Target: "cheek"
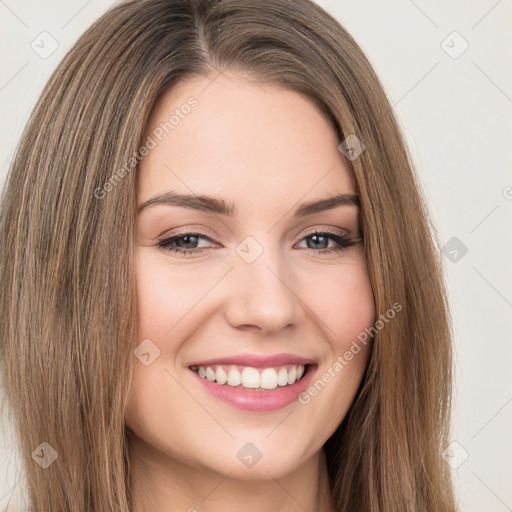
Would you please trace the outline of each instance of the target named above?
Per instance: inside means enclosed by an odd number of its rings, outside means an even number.
[[[339,266],[334,276],[332,271],[327,275],[317,275],[314,291],[308,296],[312,304],[316,304],[315,312],[322,321],[323,331],[323,357],[312,383],[299,397],[299,401],[311,414],[325,419],[321,425],[316,426],[321,430],[323,439],[329,437],[339,425],[345,416],[356,395],[367,364],[371,346],[371,339],[364,331],[373,326],[375,321],[375,310],[373,293],[365,264]]]
[[[171,270],[162,269],[162,265],[154,264],[150,262],[139,265],[137,275],[139,332],[144,336],[154,335],[158,332],[161,336],[172,327],[179,317],[185,303],[189,302],[188,296],[194,288],[181,282],[179,273]]]
[[[304,291],[304,295],[318,319],[316,323],[323,327],[323,335],[336,353],[344,352],[358,336],[367,328],[373,325],[375,320],[375,310],[373,294],[365,263],[353,263],[355,264],[340,265],[334,272],[332,268],[321,271],[315,273],[314,286],[310,285]]]
[[[337,313],[334,309],[330,311],[332,320],[333,329],[336,334],[334,343],[339,350],[344,350],[367,328],[373,325],[375,321],[375,310],[373,293],[366,269],[367,268],[359,267],[347,276],[343,286],[340,286],[337,292]]]
[[[162,350],[169,345],[169,339],[179,330],[181,338],[189,325],[187,314],[204,298],[208,290],[222,274],[223,269],[217,269],[196,267],[193,272],[189,269],[179,269],[179,263],[171,264],[162,263],[162,257],[143,253],[137,271],[138,311],[139,331],[141,338],[155,338],[155,342]]]

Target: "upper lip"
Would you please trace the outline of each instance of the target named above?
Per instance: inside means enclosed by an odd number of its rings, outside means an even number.
[[[314,360],[296,355],[287,353],[282,353],[273,355],[249,354],[242,354],[198,361],[189,364],[189,367],[194,366],[208,366],[224,364],[228,365],[230,364],[258,368],[263,368],[281,366],[287,364],[295,364],[300,365],[315,364]]]

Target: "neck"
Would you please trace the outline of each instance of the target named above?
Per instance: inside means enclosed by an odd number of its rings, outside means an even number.
[[[139,439],[131,439],[130,454],[130,478],[134,512],[150,512],[156,510],[160,512],[221,512],[241,511],[248,512],[261,512],[261,510],[272,510],[282,512],[295,512],[307,510],[314,510],[318,512],[335,512],[332,503],[324,450],[319,451],[288,474],[276,479],[268,472],[268,478],[256,480],[238,479],[231,473],[224,475],[207,468],[180,463],[155,450]]]

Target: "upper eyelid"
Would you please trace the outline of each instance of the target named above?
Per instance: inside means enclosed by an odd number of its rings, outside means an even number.
[[[351,232],[347,229],[341,228],[314,227],[306,228],[299,232],[299,236],[306,236],[309,234],[314,234],[315,232],[322,233],[326,233],[339,234],[338,230],[344,234],[348,234]],[[168,235],[161,235],[157,238],[170,238],[192,234],[193,235],[198,235],[210,238],[218,236],[216,234],[212,235],[199,229],[188,228]]]

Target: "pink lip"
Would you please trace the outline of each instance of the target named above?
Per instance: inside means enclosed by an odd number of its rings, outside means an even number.
[[[273,355],[268,356],[256,354],[243,354],[227,357],[222,357],[194,362],[188,365],[189,367],[194,366],[210,366],[218,364],[246,366],[256,368],[263,368],[281,366],[287,364],[296,364],[300,365],[315,364],[314,360],[305,358],[291,354],[285,353]]]
[[[318,367],[316,364],[308,366],[306,374],[298,381],[291,385],[263,391],[249,390],[233,387],[226,384],[222,385],[199,376],[195,371],[191,370],[193,374],[203,388],[216,398],[230,405],[242,410],[256,412],[269,412],[278,410],[283,408],[297,400],[299,395],[304,392],[311,382]]]

